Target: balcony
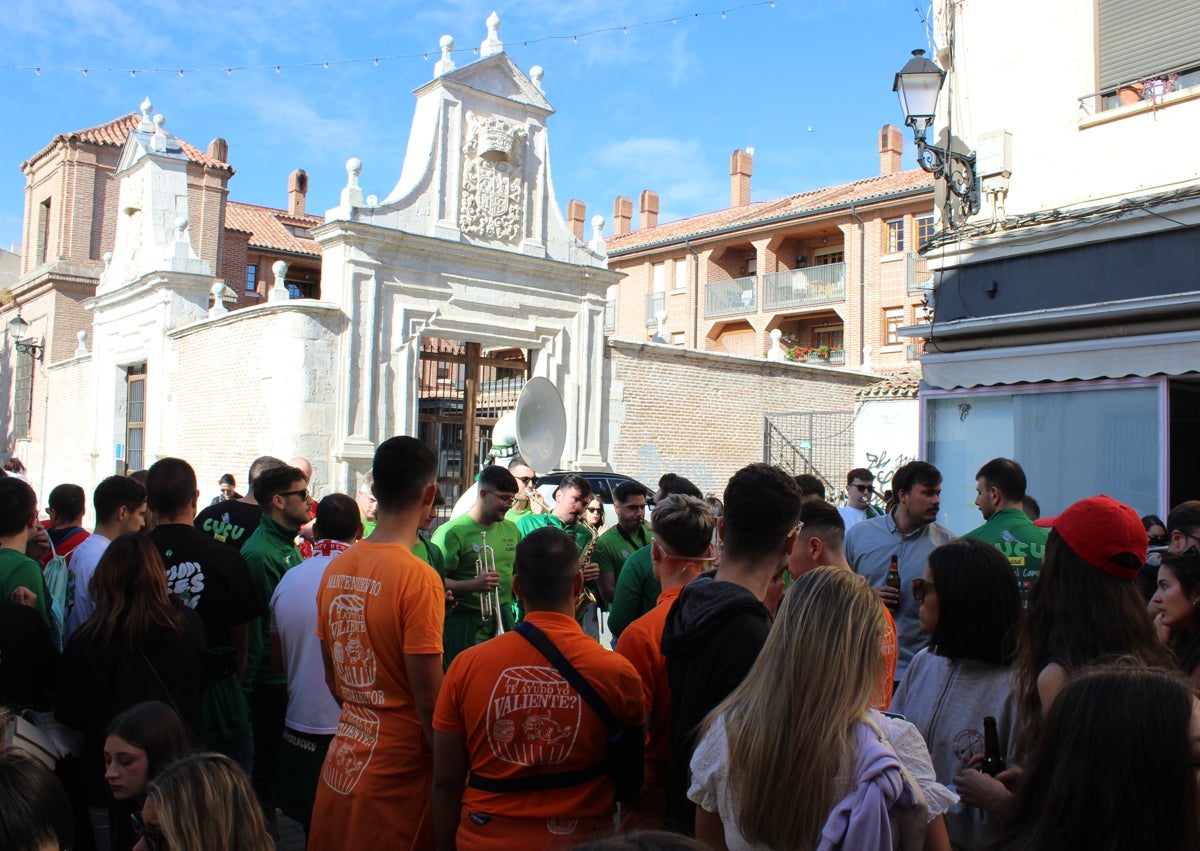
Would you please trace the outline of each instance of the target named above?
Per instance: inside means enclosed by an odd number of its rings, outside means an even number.
[[[802,350],[797,351],[795,358],[789,358],[801,363],[822,366],[845,366],[846,361],[845,350],[841,349],[830,350],[823,354],[818,349],[806,352]]]
[[[933,277],[933,272],[927,268],[927,258],[912,252],[906,254],[906,288],[909,295],[918,294],[932,290],[934,282]]]
[[[709,282],[706,286],[704,317],[708,319],[719,317],[753,313],[757,311],[757,275],[735,279]]]
[[[785,270],[763,275],[763,308],[768,311],[822,305],[845,301],[845,263],[833,263],[793,270]]]
[[[606,301],[604,313],[604,333],[611,333],[615,331],[616,308],[616,300],[610,299]]]
[[[653,292],[646,295],[646,312],[645,323],[646,327],[654,327],[657,323],[656,314],[660,311],[665,311],[665,292]]]

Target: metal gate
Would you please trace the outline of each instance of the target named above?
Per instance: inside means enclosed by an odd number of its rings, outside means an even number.
[[[456,500],[473,482],[491,447],[492,428],[503,414],[514,409],[529,372],[528,358],[520,349],[493,349],[485,352],[480,344],[424,337],[421,341],[418,398],[418,437],[438,455],[438,484],[447,502],[439,512],[439,520],[447,519]]]
[[[801,412],[764,415],[764,462],[782,467],[793,475],[806,474],[815,475],[824,482],[828,496],[832,501],[844,486],[845,473],[853,467],[853,412]]]

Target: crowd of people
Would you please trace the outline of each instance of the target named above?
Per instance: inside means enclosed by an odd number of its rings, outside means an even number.
[[[884,496],[867,468],[847,472],[842,507],[827,502],[827,482],[756,462],[736,471],[717,498],[669,471],[653,493],[629,480],[609,494],[616,523],[605,526],[606,503],[582,474],[563,475],[548,502],[538,491],[538,473],[519,457],[482,469],[467,510],[433,528],[443,503],[434,452],[414,437],[383,441],[357,493],[314,496],[310,463],[264,456],[251,462],[244,497],[229,473],[203,511],[195,472],[185,459],[162,458],[141,475],[106,477],[92,492],[93,529],[85,530],[86,492],[69,482],[51,490],[44,522],[32,487],[19,475],[0,478],[0,698],[7,710],[0,759],[0,847],[10,850],[268,851],[277,843],[280,814],[300,823],[310,849],[929,849],[1200,849],[1200,701],[1200,551],[1200,500],[1175,506],[1163,521],[1100,494],[1041,519],[1018,462],[998,457],[979,468],[974,484],[982,525],[959,538],[938,523],[942,473],[923,460],[896,469]]]

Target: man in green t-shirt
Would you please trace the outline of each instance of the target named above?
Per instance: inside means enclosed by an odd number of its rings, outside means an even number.
[[[432,543],[443,554],[445,587],[451,591],[456,605],[446,616],[443,639],[443,664],[446,668],[459,652],[497,635],[499,626],[506,632],[514,628],[512,573],[519,533],[515,524],[504,519],[517,491],[517,482],[509,471],[493,464],[485,468],[479,475],[477,500],[467,512],[443,524],[435,531]],[[495,570],[480,570],[481,551],[485,543],[490,550]],[[491,614],[484,612],[490,606]]]
[[[25,554],[30,535],[39,528],[36,494],[26,482],[15,477],[0,478],[0,600],[11,600],[29,605],[37,611],[49,626],[49,601],[41,567],[38,562]]]
[[[615,646],[619,634],[632,622],[655,607],[658,597],[663,592],[660,583],[654,576],[651,555],[651,546],[647,544],[630,555],[617,575],[616,586],[608,620],[608,625]],[[655,504],[674,494],[683,494],[702,499],[703,495],[699,488],[687,478],[674,473],[667,473],[660,477],[655,497]]]
[[[996,458],[984,464],[976,474],[977,496],[975,502],[985,520],[984,524],[961,537],[966,538],[977,538],[993,545],[1010,561],[1017,579],[1022,601],[1026,601],[1030,591],[1040,573],[1049,529],[1035,526],[1022,509],[1026,486],[1026,477],[1020,465],[1010,459]]]
[[[600,567],[598,586],[605,608],[612,602],[617,580],[626,561],[634,552],[649,545],[653,535],[651,525],[645,521],[646,503],[646,489],[635,481],[622,481],[613,491],[614,506],[617,517],[617,523],[598,537],[592,558]]]

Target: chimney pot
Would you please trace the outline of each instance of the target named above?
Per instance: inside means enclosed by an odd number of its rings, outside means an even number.
[[[639,203],[640,222],[639,228],[644,229],[657,227],[659,208],[659,198],[656,192],[649,190],[643,190],[640,196]]]
[[[619,196],[615,199],[613,209],[614,231],[614,236],[617,236],[629,233],[631,228],[632,212],[632,202],[630,198],[626,196]]]
[[[567,217],[569,226],[571,231],[578,240],[583,241],[584,237],[584,226],[586,215],[586,209],[585,205],[581,200],[573,199],[568,202],[567,209]]]
[[[902,158],[904,145],[902,132],[895,125],[887,124],[882,127],[879,136],[880,176],[886,176],[895,174],[903,170]]]
[[[288,212],[293,215],[304,215],[307,189],[307,173],[301,169],[296,169],[289,175],[288,186]]]
[[[208,156],[220,162],[224,163],[228,163],[228,141],[221,137],[217,137],[210,142],[207,152]]]
[[[753,166],[753,155],[747,151],[739,149],[732,153],[730,163],[731,193],[730,207],[734,208],[748,205],[751,200],[751,182]]]

